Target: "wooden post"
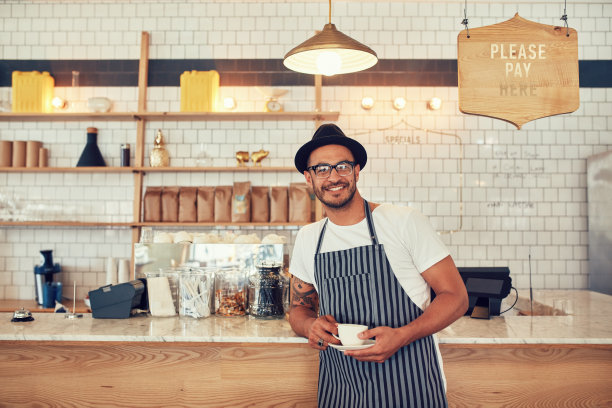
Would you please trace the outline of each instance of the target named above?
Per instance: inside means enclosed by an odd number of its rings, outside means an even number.
[[[142,113],[146,112],[148,72],[149,46],[149,33],[143,31],[141,35],[141,49],[139,66],[138,89],[138,113]],[[137,223],[141,222],[143,183],[144,172],[140,171],[135,171],[134,176],[133,222]],[[135,156],[135,166],[140,168],[144,166],[144,148],[145,142],[146,122],[144,118],[138,116],[137,121],[137,134]],[[139,241],[141,228],[135,225],[132,228],[132,234],[131,267],[132,279],[135,279],[135,270],[133,244]]]

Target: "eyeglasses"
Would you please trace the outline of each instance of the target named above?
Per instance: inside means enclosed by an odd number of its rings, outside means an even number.
[[[326,178],[330,177],[332,170],[335,169],[338,175],[344,177],[351,175],[356,162],[346,161],[341,161],[334,165],[324,163],[311,166],[306,168],[306,170],[312,170],[317,178]]]

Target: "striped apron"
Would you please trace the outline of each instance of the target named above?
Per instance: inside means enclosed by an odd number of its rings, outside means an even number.
[[[339,350],[329,347],[320,353],[320,366],[318,390],[318,405],[325,408],[422,407],[447,407],[442,375],[439,366],[433,336],[428,336],[401,348],[384,363],[362,362],[346,356]],[[421,315],[423,311],[412,302],[395,277],[383,247],[378,241],[368,203],[364,200],[366,219],[372,241],[372,245],[325,253],[320,252],[328,220],[324,224],[320,234],[315,255],[315,279],[319,289],[320,315],[331,314],[339,323],[365,324],[370,328],[381,326],[396,328],[407,324]]]

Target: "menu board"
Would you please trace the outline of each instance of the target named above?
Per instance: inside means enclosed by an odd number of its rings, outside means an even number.
[[[459,110],[464,113],[487,116],[504,120],[513,124],[519,129],[527,122],[543,117],[572,112],[579,108],[578,44],[577,32],[573,29],[536,23],[522,18],[517,13],[512,19],[493,25],[471,29],[461,31],[458,36],[458,76]]]

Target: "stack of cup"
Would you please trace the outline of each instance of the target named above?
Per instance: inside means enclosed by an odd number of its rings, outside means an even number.
[[[12,156],[12,167],[26,167],[26,141],[13,141]]]
[[[0,141],[0,167],[26,167],[30,168],[37,167],[48,167],[48,149],[42,147],[42,141]]]
[[[13,141],[0,141],[0,167],[12,167],[12,159]]]

